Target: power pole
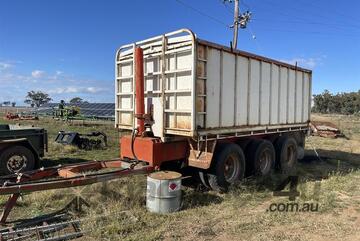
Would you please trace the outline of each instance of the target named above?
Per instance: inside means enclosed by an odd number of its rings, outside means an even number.
[[[235,0],[234,7],[234,26],[233,24],[234,31],[233,36],[232,49],[236,49],[237,47],[238,33],[239,17],[239,0]]]
[[[247,24],[250,20],[251,16],[251,12],[247,11],[241,14],[240,11],[240,0],[224,0],[224,5],[226,2],[230,2],[230,3],[234,2],[234,22],[232,26],[230,27],[234,28],[233,34],[232,49],[237,49],[238,35],[238,33],[239,27],[243,29],[247,27]]]

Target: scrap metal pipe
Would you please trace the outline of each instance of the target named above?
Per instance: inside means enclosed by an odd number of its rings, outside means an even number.
[[[141,135],[145,131],[144,120],[145,109],[144,98],[144,80],[143,59],[143,52],[142,48],[138,47],[136,48],[135,49],[135,72],[136,100],[136,115],[138,127],[138,134]]]
[[[3,184],[0,188],[0,195],[4,195],[11,194],[11,195],[6,203],[2,213],[0,216],[0,224],[4,224],[10,212],[15,205],[17,200],[21,193],[28,193],[32,192],[81,186],[88,185],[95,183],[108,181],[132,175],[145,174],[152,172],[154,168],[150,166],[145,166],[138,168],[131,168],[122,169],[122,162],[119,158],[114,160],[100,161],[95,161],[83,163],[71,164],[62,166],[52,167],[45,169],[41,169],[34,171],[25,172],[20,175],[10,175],[0,178],[0,184]],[[90,172],[89,174],[83,173],[89,171],[96,171],[108,168],[117,168],[106,172]]]

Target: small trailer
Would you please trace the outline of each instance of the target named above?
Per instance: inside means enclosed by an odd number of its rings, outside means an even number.
[[[39,167],[40,159],[44,156],[48,149],[48,138],[47,131],[41,128],[27,127],[21,127],[13,125],[0,124],[0,175],[5,175],[14,173],[18,173],[32,170]]]
[[[144,162],[157,169],[192,167],[198,174],[203,184],[215,190],[226,191],[229,186],[247,175],[268,175],[274,167],[288,173],[293,172],[298,159],[303,158],[305,137],[309,130],[312,71],[303,68],[199,39],[191,30],[182,29],[177,31],[122,46],[116,52],[115,101],[116,105],[115,120],[115,127],[121,130],[131,130],[133,134],[121,137],[121,158]]]

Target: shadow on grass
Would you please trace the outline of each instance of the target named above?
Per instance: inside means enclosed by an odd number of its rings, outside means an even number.
[[[184,200],[183,207],[182,209],[185,210],[200,207],[207,206],[213,204],[218,204],[222,202],[223,198],[217,195],[209,193],[210,192],[196,192],[190,191],[192,192],[185,192],[183,199]]]
[[[326,150],[318,149],[319,157],[313,152],[306,155],[303,159],[299,161],[298,168],[298,176],[304,177],[310,179],[321,179],[328,178],[332,174],[345,175],[355,170],[360,169],[360,154],[333,150]]]
[[[319,157],[312,151],[308,151],[303,159],[299,160],[296,171],[290,174],[283,174],[275,171],[272,175],[265,177],[248,177],[242,184],[257,191],[261,191],[267,189],[273,191],[277,190],[281,182],[288,178],[290,176],[298,176],[300,183],[311,181],[319,181],[327,178],[332,175],[346,175],[352,172],[360,169],[360,154],[344,152],[343,151],[327,150],[318,149]]]

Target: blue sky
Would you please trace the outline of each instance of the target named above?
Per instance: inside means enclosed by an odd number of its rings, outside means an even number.
[[[27,91],[34,90],[41,90],[50,94],[54,101],[79,96],[91,102],[112,102],[114,90],[114,57],[116,49],[122,45],[185,27],[193,30],[199,38],[222,44],[228,45],[232,37],[232,30],[226,26],[232,24],[232,4],[223,5],[222,0],[156,0],[152,1],[138,0],[127,1],[111,0],[104,1],[96,0],[0,0],[0,102],[8,100],[18,102],[21,106]],[[253,14],[248,30],[240,30],[238,48],[250,52],[293,63],[297,61],[301,66],[313,69],[313,92],[318,93],[328,88],[331,92],[356,91],[360,89],[360,17],[358,13],[360,9],[360,1],[354,0],[337,1],[333,0],[248,0],[242,1],[241,10],[250,10]]]

